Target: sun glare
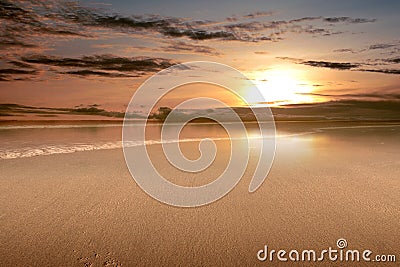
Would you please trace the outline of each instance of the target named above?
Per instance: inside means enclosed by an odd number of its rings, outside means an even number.
[[[255,83],[263,95],[266,101],[267,102],[273,105],[279,105],[300,103],[313,102],[315,101],[312,96],[307,94],[313,91],[312,85],[310,82],[303,78],[300,72],[294,70],[284,69],[276,69],[274,70],[269,70],[257,73],[255,75],[254,83]]]

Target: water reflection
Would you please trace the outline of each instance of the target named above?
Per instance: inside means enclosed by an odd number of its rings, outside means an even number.
[[[288,156],[295,155],[304,157],[324,148],[339,146],[354,149],[358,147],[384,147],[388,151],[399,149],[400,141],[400,124],[379,124],[345,123],[285,122],[276,122],[277,152],[285,151]],[[76,151],[68,149],[78,146],[90,146],[86,149],[120,148],[122,139],[121,124],[108,125],[104,124],[98,124],[87,126],[77,124],[66,127],[52,127],[38,125],[28,128],[19,127],[9,128],[4,127],[0,128],[0,158],[10,151],[26,151],[34,149],[51,149],[44,154],[51,154],[61,147],[60,154],[64,151]],[[192,141],[198,141],[205,138],[209,138],[217,140],[229,140],[228,134],[221,125],[214,123],[191,123],[184,127],[179,136],[179,141],[185,142]],[[257,123],[245,123],[250,148],[256,149],[260,146],[261,138],[272,138],[271,134],[261,137]],[[160,143],[162,124],[149,123],[146,128],[146,140],[152,140]],[[136,127],[134,122],[130,128],[133,136],[140,127]]]

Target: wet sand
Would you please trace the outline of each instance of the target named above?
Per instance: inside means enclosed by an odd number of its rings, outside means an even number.
[[[227,196],[212,204],[197,208],[179,208],[166,205],[154,200],[139,188],[128,172],[121,149],[100,150],[5,160],[0,160],[0,199],[1,203],[0,222],[0,258],[2,266],[272,266],[280,265],[285,266],[366,266],[375,264],[362,262],[355,264],[325,260],[317,263],[269,262],[257,261],[257,252],[267,244],[270,249],[300,250],[309,249],[320,250],[335,246],[339,237],[347,240],[349,249],[370,250],[377,254],[396,254],[398,265],[400,242],[400,182],[399,127],[376,130],[362,129],[343,129],[329,130],[309,135],[283,138],[278,139],[276,157],[270,173],[263,185],[254,194],[247,191],[256,159],[251,158],[246,174],[239,183]],[[159,144],[149,147],[159,168],[170,174],[172,181],[185,184],[188,180],[206,182],[223,170],[226,157],[218,157],[213,168],[207,172],[189,177],[165,164]],[[224,141],[217,141],[222,155],[226,154],[229,145]],[[192,151],[194,158],[198,152],[191,147],[187,147],[186,152]],[[395,263],[379,263],[379,266],[396,266]]]

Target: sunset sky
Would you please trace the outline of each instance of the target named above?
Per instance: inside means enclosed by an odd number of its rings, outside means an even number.
[[[136,88],[150,76],[171,65],[191,61],[212,61],[226,64],[239,70],[255,82],[267,100],[279,105],[349,99],[372,101],[400,101],[400,15],[400,1],[288,1],[87,1],[71,2],[49,1],[0,1],[1,34],[0,39],[1,52],[0,65],[0,103],[11,103],[47,107],[69,107],[97,104],[108,110],[120,111],[124,110]]]

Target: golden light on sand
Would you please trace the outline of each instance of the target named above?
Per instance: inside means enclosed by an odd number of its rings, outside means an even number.
[[[311,95],[307,95],[308,93],[312,93],[313,89],[312,85],[304,76],[301,72],[290,69],[274,69],[256,73],[254,81],[268,103],[275,103],[271,105],[275,105],[315,102],[315,99]]]

